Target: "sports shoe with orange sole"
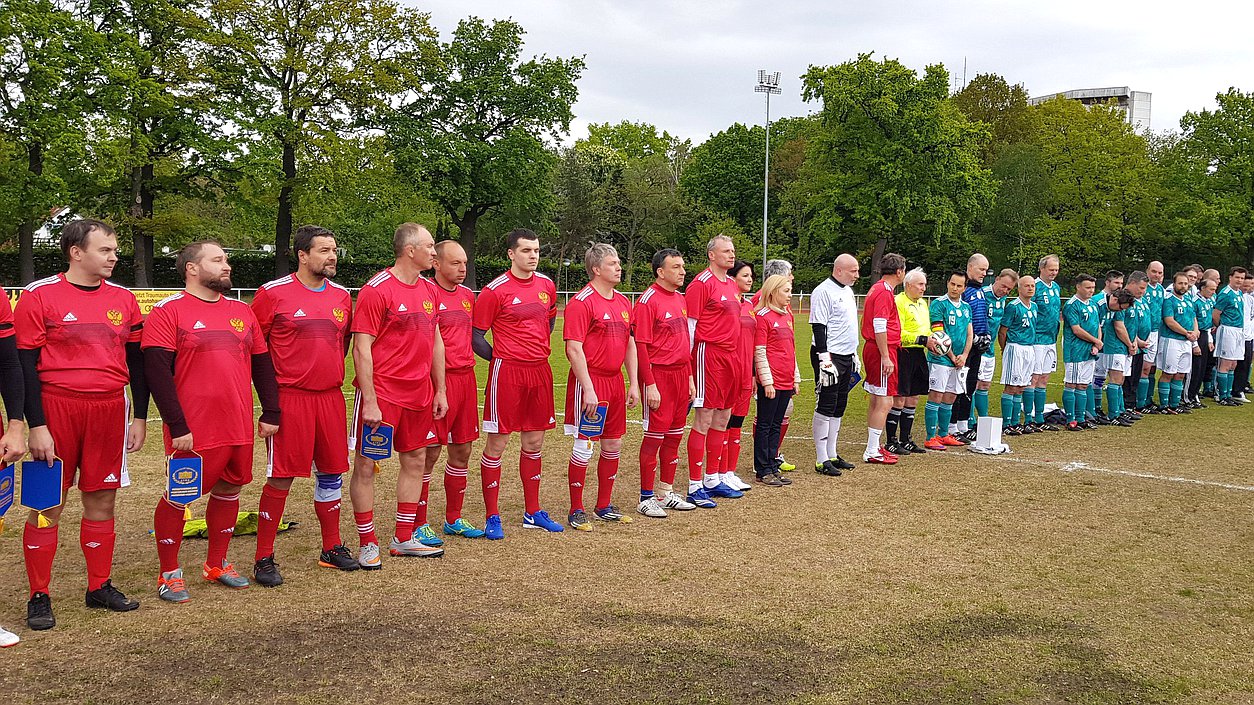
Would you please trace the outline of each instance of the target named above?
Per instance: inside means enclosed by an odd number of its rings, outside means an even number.
[[[223,561],[221,567],[213,567],[205,563],[202,568],[202,575],[206,581],[217,582],[225,586],[237,589],[241,589],[248,588],[250,584],[248,579],[240,575],[229,562]]]

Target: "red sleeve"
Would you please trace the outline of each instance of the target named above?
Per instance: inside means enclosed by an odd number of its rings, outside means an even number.
[[[583,342],[586,338],[590,322],[590,315],[588,307],[583,301],[572,299],[566,306],[564,314],[563,339]]]
[[[251,308],[264,337],[268,337],[272,326],[275,307],[275,303],[273,295],[265,288],[257,289],[252,302]]]
[[[356,313],[352,321],[351,332],[356,333],[363,333],[377,337],[381,329],[383,316],[386,311],[387,303],[377,287],[364,287],[359,294]]]
[[[496,318],[498,306],[498,296],[494,290],[485,288],[480,293],[474,306],[473,327],[485,331],[491,328]]]
[[[638,300],[632,310],[632,319],[631,332],[637,343],[651,343],[653,339],[653,317],[654,313],[650,303]]]
[[[872,318],[885,318],[886,320],[890,317],[887,312],[885,303],[891,299],[881,294],[876,296],[871,300],[867,315]],[[876,289],[877,295],[882,289]]]
[[[19,299],[13,314],[15,331],[17,336],[17,344],[19,349],[35,349],[43,347],[46,343],[46,330],[43,319],[41,298],[34,292],[27,291]]]
[[[755,314],[755,323],[754,346],[766,346],[768,342],[768,335],[770,328],[768,316]]]
[[[167,306],[157,306],[152,309],[144,325],[141,342],[142,348],[160,348],[172,351],[177,351],[177,333],[176,316]]]
[[[557,312],[557,303],[556,288],[553,282],[546,280],[547,286],[548,287],[551,301],[548,315],[548,319],[551,323],[556,320]]]
[[[246,325],[251,327],[257,332],[253,337],[253,344],[250,352],[254,355],[260,354],[268,352],[267,340],[256,317],[250,308],[246,305],[244,305],[246,320]]]
[[[127,343],[141,343],[144,318],[135,297],[132,293],[128,298],[127,305],[127,319],[130,326],[131,332]]]
[[[0,339],[11,337],[15,335],[13,308],[10,304],[6,296],[4,303],[0,305]]]
[[[688,286],[684,294],[685,298],[686,307],[688,311],[688,318],[699,321],[708,293],[706,284],[698,279],[694,279]]]

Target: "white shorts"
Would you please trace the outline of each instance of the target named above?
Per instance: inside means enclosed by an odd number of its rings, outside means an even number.
[[[1192,366],[1192,351],[1193,345],[1192,341],[1161,337],[1157,362],[1158,369],[1166,374],[1175,374],[1190,373]]]
[[[1224,325],[1220,325],[1215,337],[1215,356],[1219,359],[1231,361],[1240,361],[1244,359],[1245,353],[1245,341],[1243,328]]]
[[[929,391],[934,392],[962,394],[965,390],[966,368],[957,368],[929,362]]]
[[[1051,374],[1057,370],[1057,353],[1056,346],[1052,344],[1038,344],[1032,346],[1034,352],[1033,371],[1033,375]]]
[[[1131,369],[1131,357],[1124,354],[1112,354],[1104,353],[1099,355],[1099,365],[1104,373],[1112,371],[1128,374]]]
[[[1008,343],[1004,349],[1000,382],[1004,385],[1023,387],[1030,385],[1033,373],[1035,358],[1034,346]]]
[[[1158,331],[1152,331],[1148,334],[1147,341],[1148,345],[1143,351],[1144,355],[1144,359],[1152,364],[1156,364],[1158,348],[1160,337]]]
[[[1080,362],[1068,362],[1064,363],[1064,383],[1076,385],[1088,385],[1092,383],[1095,376],[1096,360],[1088,360]]]
[[[978,381],[987,383],[992,382],[996,365],[996,359],[994,355],[985,355],[981,357],[977,377]]]

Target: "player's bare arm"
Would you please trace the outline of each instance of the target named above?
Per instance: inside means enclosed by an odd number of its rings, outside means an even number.
[[[362,398],[361,419],[364,425],[369,427],[373,431],[377,430],[382,422],[382,412],[379,407],[373,380],[373,368],[372,347],[376,336],[364,333],[353,333],[353,356],[356,384]]]
[[[581,407],[585,413],[591,414],[595,412],[599,400],[596,394],[592,380],[588,371],[586,356],[583,349],[582,341],[568,340],[566,344],[566,353],[573,372],[580,386],[581,397],[582,401]]]
[[[445,346],[437,323],[434,331],[432,369],[431,375],[434,388],[433,409],[433,419],[443,419],[448,411],[448,405],[446,379],[446,369]]]

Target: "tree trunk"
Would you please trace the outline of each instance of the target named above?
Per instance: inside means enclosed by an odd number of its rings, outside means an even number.
[[[472,289],[477,289],[476,278],[476,237],[478,216],[473,211],[468,209],[462,217],[453,216],[452,221],[459,229],[459,241],[466,253],[467,259],[467,273],[464,285]]]
[[[275,239],[275,278],[283,277],[290,273],[290,246],[293,227],[292,216],[292,199],[293,187],[297,174],[295,145],[284,141],[282,156],[283,183],[279,195]]]
[[[870,276],[871,283],[878,281],[880,277],[879,272],[880,260],[885,253],[887,240],[886,237],[880,236],[877,240],[872,256]]]
[[[25,285],[35,280],[34,255],[34,235],[37,223],[36,219],[28,215],[19,226],[19,257],[21,284]],[[38,143],[27,144],[29,178],[37,178],[42,176],[44,165],[42,149],[42,144]],[[24,189],[29,193],[30,189]]]
[[[144,224],[150,221],[153,213],[153,197],[149,185],[154,177],[154,165],[133,166],[131,174],[131,201],[127,211],[131,221],[132,243],[134,258],[134,285],[138,288],[148,288],[154,286],[154,246],[152,236],[146,232]]]

